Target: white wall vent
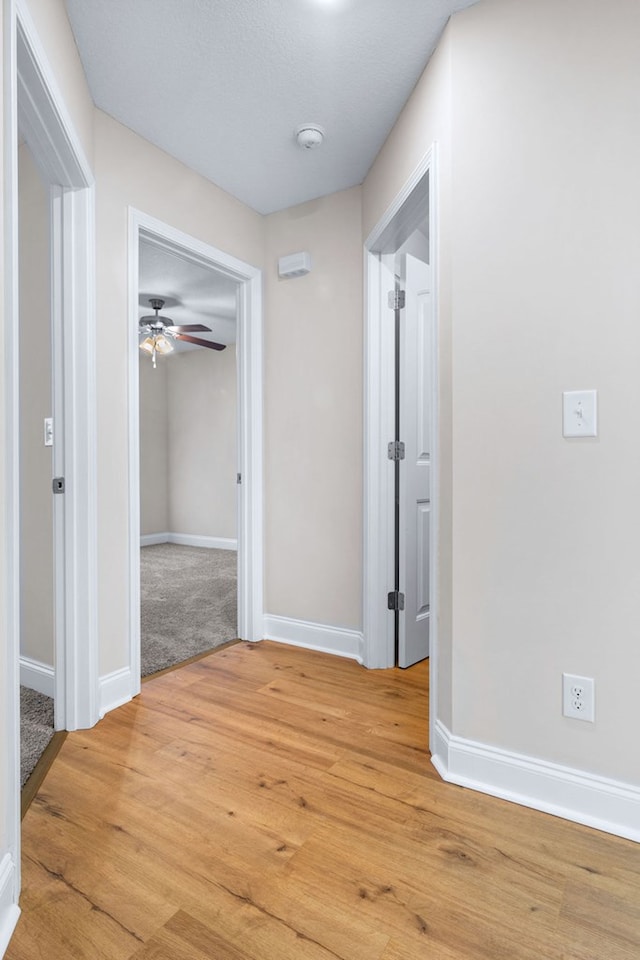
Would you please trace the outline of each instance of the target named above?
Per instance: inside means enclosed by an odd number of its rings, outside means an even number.
[[[302,276],[310,272],[311,268],[311,258],[309,252],[301,252],[285,256],[280,258],[278,262],[278,270],[280,278],[292,278]]]

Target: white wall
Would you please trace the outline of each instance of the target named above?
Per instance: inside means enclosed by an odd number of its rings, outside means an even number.
[[[52,414],[51,370],[49,196],[26,145],[19,149],[19,271],[20,323],[20,488],[21,506],[20,529],[21,555],[21,655],[54,666],[54,596],[52,478],[52,447],[45,447],[43,441],[43,420]]]
[[[362,270],[361,191],[358,187],[267,216],[265,375],[265,601],[268,614],[356,629],[362,625]],[[282,281],[277,274],[278,257],[303,250],[309,251],[313,266],[309,275]]]

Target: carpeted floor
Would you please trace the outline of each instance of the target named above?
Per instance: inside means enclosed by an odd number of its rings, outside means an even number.
[[[141,675],[145,676],[174,665],[237,637],[237,555],[235,551],[203,549],[170,544],[159,544],[141,549]],[[25,784],[54,734],[54,707],[52,698],[20,686],[21,767],[21,787]]]
[[[25,687],[20,686],[20,734],[21,756],[21,787],[25,784],[41,756],[54,734],[54,705],[52,699],[42,694]]]
[[[141,548],[141,675],[146,676],[202,653],[237,637],[237,553],[232,551],[183,546],[174,544],[158,544]]]

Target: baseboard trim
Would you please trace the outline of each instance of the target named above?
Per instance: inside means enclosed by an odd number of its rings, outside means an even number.
[[[515,753],[452,735],[439,720],[436,724],[432,762],[444,780],[632,840],[640,843],[640,788],[562,765]]]
[[[237,551],[238,548],[237,539],[184,534],[168,532],[153,534],[141,536],[140,542],[142,547],[162,543],[168,543],[212,549],[220,549]]]
[[[237,539],[191,535],[176,533],[170,533],[168,542],[176,544],[213,549],[237,550]]]
[[[28,688],[36,691],[53,699],[55,694],[55,675],[53,667],[31,658],[22,655],[19,662],[20,672],[20,684]]]
[[[140,546],[142,547],[170,542],[169,541],[170,534],[166,532],[142,535],[140,536]]]
[[[4,955],[20,915],[20,909],[17,904],[16,877],[15,865],[12,856],[6,852],[0,864],[0,958]]]
[[[265,615],[264,621],[265,639],[271,640],[348,658],[363,663],[363,634],[357,631],[273,615]]]
[[[134,693],[130,666],[115,671],[100,678],[99,683],[99,715],[102,720],[105,714],[131,700]]]

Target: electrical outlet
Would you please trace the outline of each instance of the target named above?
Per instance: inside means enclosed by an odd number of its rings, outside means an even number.
[[[593,722],[595,718],[595,706],[594,679],[590,678],[563,673],[563,716]]]

